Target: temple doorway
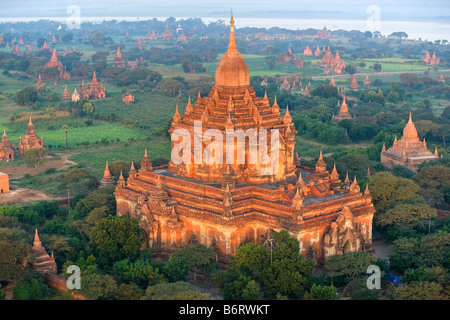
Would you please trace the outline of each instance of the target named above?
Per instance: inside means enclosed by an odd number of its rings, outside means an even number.
[[[345,244],[343,248],[343,252],[344,254],[350,252],[354,251],[352,249],[352,245],[350,241],[348,239],[347,242]]]

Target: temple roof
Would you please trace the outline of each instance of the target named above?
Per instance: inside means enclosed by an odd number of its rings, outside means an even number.
[[[234,31],[234,21],[233,16],[231,16],[230,37],[228,49],[224,54],[222,58],[217,67],[215,77],[215,86],[230,86],[234,87],[239,86],[246,86],[250,85],[250,77],[248,67],[241,55],[238,51],[236,47]]]
[[[409,120],[403,131],[403,135],[402,140],[404,139],[408,139],[409,142],[415,142],[419,141],[418,134],[416,129],[412,121],[412,115],[410,111],[410,113]]]

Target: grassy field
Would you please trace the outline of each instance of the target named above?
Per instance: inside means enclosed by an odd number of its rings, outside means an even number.
[[[120,91],[107,90],[109,98],[102,100],[97,100],[94,102],[95,106],[95,112],[102,116],[108,116],[112,114],[116,115],[121,120],[150,127],[149,131],[166,126],[168,120],[170,120],[175,112],[177,102],[179,107],[179,111],[183,116],[187,102],[187,98],[181,98],[171,97],[139,89],[134,91],[129,90],[135,97],[135,102],[129,105],[122,103]],[[113,86],[108,87],[113,89]]]
[[[306,139],[298,135],[295,138],[296,143],[295,148],[295,152],[298,152],[299,157],[310,158],[317,158],[319,155],[321,149],[324,154],[330,154],[352,146],[359,147],[368,147],[370,144],[370,140],[363,143],[357,144],[351,144],[329,145],[325,144],[312,140]]]

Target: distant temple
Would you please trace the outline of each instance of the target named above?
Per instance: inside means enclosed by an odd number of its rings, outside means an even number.
[[[172,158],[168,165],[155,168],[145,152],[139,171],[131,170],[127,180],[120,176],[115,191],[117,214],[137,218],[146,235],[145,246],[151,249],[154,255],[169,255],[180,246],[190,243],[200,243],[214,250],[220,262],[226,262],[230,256],[235,255],[238,247],[246,243],[266,244],[272,241],[272,231],[286,230],[300,242],[300,253],[318,263],[324,263],[329,256],[355,251],[372,251],[372,224],[374,209],[368,188],[363,194],[355,178],[349,185],[341,184],[336,169],[330,174],[321,153],[314,168],[303,167],[294,151],[296,130],[288,109],[283,116],[275,100],[271,107],[267,94],[259,98],[250,84],[250,76],[247,64],[236,47],[234,31],[234,20],[232,16],[228,49],[217,66],[214,85],[207,97],[198,97],[194,106],[189,102],[182,117],[176,108],[169,132],[172,136],[172,153],[180,155],[181,150],[186,159],[182,162]],[[273,132],[268,139],[249,141],[234,138],[211,150],[211,138],[200,136],[200,153],[205,156],[194,162],[195,149],[179,149],[184,145],[194,144],[195,131],[206,134],[214,128],[220,137],[228,137],[237,129]],[[275,159],[267,159],[265,155],[252,159],[250,143],[258,149],[268,147],[268,141],[272,153],[280,155]],[[235,151],[227,161],[220,151],[232,146]],[[174,133],[181,131],[193,140],[174,139]],[[275,132],[280,136],[276,143],[270,142]],[[236,150],[242,154],[242,163],[236,161],[240,157]]]
[[[303,54],[306,55],[311,55],[313,54],[311,50],[308,45],[307,46],[304,50]]]
[[[9,141],[5,131],[4,129],[4,133],[2,139],[0,143],[0,161],[2,161],[6,162],[13,161],[15,158],[15,152],[13,147]]]
[[[37,228],[35,234],[33,245],[31,252],[36,258],[36,262],[32,264],[34,269],[40,273],[44,274],[48,273],[55,274],[57,273],[57,266],[52,252],[51,256],[49,256],[42,244],[39,238]]]
[[[106,166],[104,172],[103,178],[100,181],[100,185],[103,186],[109,184],[113,184],[114,182],[113,178],[109,169],[108,162],[107,160],[106,162]]]
[[[295,60],[295,56],[293,55],[291,50],[289,46],[289,49],[281,54],[280,55],[279,54],[277,59],[278,63],[287,63]]]
[[[352,81],[350,85],[350,89],[353,91],[357,91],[359,90],[358,88],[358,84],[356,80],[356,76],[354,74],[353,77]]]
[[[294,61],[294,67],[299,68],[303,68],[303,62],[300,57],[300,55],[297,55]]]
[[[35,131],[35,128],[30,117],[29,123],[27,128],[27,132],[23,138],[22,137],[20,138],[19,147],[19,153],[21,157],[25,157],[25,151],[29,149],[38,148],[44,148],[45,146],[43,139],[38,137]]]
[[[325,54],[322,58],[322,65],[324,65],[326,70],[329,66],[333,72],[337,74],[341,74],[345,68],[346,65],[344,60],[340,58],[339,52],[336,52],[336,56],[334,56],[331,52],[329,45]],[[329,73],[328,71],[326,74]]]
[[[83,81],[80,87],[80,93],[79,93],[82,99],[104,99],[106,95],[106,91],[102,84],[98,82],[97,77],[95,71],[94,71],[92,79],[92,82],[85,89],[84,83]]]
[[[78,93],[76,88],[75,88],[73,93],[71,97],[71,100],[75,102],[79,101],[81,98],[81,96],[79,92]]]
[[[46,40],[40,49],[40,51],[49,50],[50,50],[50,47],[48,46]]]
[[[348,110],[348,107],[345,100],[345,96],[344,95],[342,105],[339,106],[339,101],[338,103],[338,107],[340,107],[340,110],[338,114],[333,116],[331,120],[332,122],[336,123],[341,121],[345,119],[354,120],[350,114]]]
[[[336,87],[336,85],[333,76],[330,82],[330,86]]]
[[[118,45],[117,50],[113,63],[113,67],[120,68],[125,68],[125,63],[122,55],[121,53],[120,48]]]
[[[70,75],[68,73],[66,69],[60,61],[58,60],[56,52],[56,50],[54,47],[53,52],[50,61],[45,64],[45,68],[57,68],[60,72],[59,77],[65,79],[65,80],[69,80],[70,79]]]
[[[427,50],[422,58],[422,62],[423,60],[426,64],[435,65],[439,65],[440,61],[440,58],[437,58],[435,52],[432,53],[434,54],[430,57],[428,50]]]
[[[23,54],[20,50],[19,45],[16,45],[15,47],[14,45],[11,53],[18,56],[22,56]]]
[[[314,38],[324,39],[329,38],[330,38],[330,33],[327,29],[325,25],[324,28],[322,30],[318,30],[315,35]]]
[[[280,90],[281,89],[284,91],[289,92],[290,90],[290,85],[288,81],[287,80],[286,75],[283,82],[280,86]]]
[[[136,45],[136,47],[141,50],[143,49],[143,46],[142,46],[140,38],[139,37]]]
[[[176,30],[178,36],[177,39],[178,42],[186,42],[187,40],[185,35],[184,34],[183,30],[180,25],[181,24],[178,24],[178,28]]]
[[[46,87],[46,86],[44,82],[42,81],[41,76],[39,73],[38,79],[35,85],[35,89],[38,89],[43,88],[45,91]]]
[[[317,57],[321,55],[321,51],[319,47],[318,45],[314,53],[314,56]]]
[[[369,88],[371,81],[369,78],[368,74],[367,73],[365,80],[364,78],[363,84],[367,86],[367,88]]]
[[[127,92],[123,94],[122,95],[122,102],[126,104],[132,104],[130,103],[134,102],[134,96],[128,92]]]
[[[439,80],[437,81],[444,83],[445,83],[445,78],[444,80],[443,74],[441,74]]]
[[[62,97],[63,100],[67,100],[71,99],[71,96],[69,92],[68,93],[67,85],[65,85],[65,87]]]
[[[174,40],[174,37],[169,28],[168,24],[166,24],[166,26],[165,31],[161,34],[160,39],[164,41],[169,41]]]
[[[380,162],[387,167],[391,168],[395,165],[403,165],[411,170],[416,171],[421,163],[428,161],[439,159],[437,152],[434,154],[426,148],[425,138],[422,143],[419,139],[417,131],[412,121],[412,116],[410,112],[409,120],[403,131],[403,137],[398,141],[396,136],[392,148],[386,150],[384,144],[381,154]]]

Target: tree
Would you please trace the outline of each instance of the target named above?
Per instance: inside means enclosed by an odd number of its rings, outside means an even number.
[[[48,286],[40,281],[40,279],[32,279],[25,281],[20,284],[14,288],[13,293],[13,300],[43,300],[49,298],[50,295],[48,290]]]
[[[255,280],[254,280],[249,276],[243,275],[245,274],[240,274],[234,281],[228,282],[225,285],[223,291],[225,301],[226,300],[255,300],[261,296],[261,291],[258,285]]]
[[[179,81],[175,79],[164,79],[159,83],[159,87],[162,92],[170,94],[170,95],[175,96],[180,93],[185,91],[186,88],[184,84]]]
[[[401,203],[388,210],[384,213],[380,214],[376,217],[376,223],[381,226],[384,226],[402,223],[403,224],[410,224],[417,221],[431,217],[438,217],[435,209],[430,207],[428,204],[415,204]]]
[[[87,102],[83,104],[82,110],[84,114],[90,114],[94,111],[94,107],[91,102]]]
[[[447,268],[450,266],[448,252],[450,252],[450,233],[443,231],[439,231],[439,232],[425,236],[420,239],[410,238],[401,238],[393,242],[393,245],[389,247],[391,252],[390,257],[391,267],[397,270],[405,270],[409,268],[417,268],[421,266],[430,267],[443,266]]]
[[[408,179],[396,177],[388,172],[379,172],[371,177],[369,187],[374,205],[377,212],[384,211],[400,202],[407,202],[414,203],[423,201],[423,198],[418,195],[420,188],[414,181]]]
[[[145,300],[210,300],[209,294],[203,294],[199,292],[197,287],[191,284],[186,282],[178,281],[179,282],[171,283],[160,284],[149,286],[146,290],[145,296],[142,298]]]
[[[98,179],[94,176],[85,168],[78,168],[76,167],[71,169],[64,175],[63,179],[59,182],[58,188],[66,192],[69,188],[72,194],[81,193],[86,193],[91,191],[98,186]],[[87,215],[93,207],[90,207],[85,214]]]
[[[38,97],[37,90],[33,87],[29,86],[31,87],[26,87],[17,92],[15,98],[15,102],[20,105],[27,106],[25,105],[30,105],[36,102]]]
[[[366,274],[367,268],[371,265],[375,264],[377,260],[375,254],[358,251],[356,252],[351,252],[341,255],[336,255],[330,256],[326,263],[326,267],[330,270],[333,276],[342,276],[348,282],[354,280],[358,277],[362,275]]]
[[[66,142],[66,149],[68,146],[68,135],[67,135],[68,133],[67,128],[68,130],[68,125],[66,124],[65,123],[62,127],[62,128],[65,132]]]
[[[418,281],[416,282],[412,282],[407,284],[403,284],[397,287],[393,287],[389,294],[390,298],[393,300],[446,300],[449,298],[445,296],[442,285],[438,283],[425,281]]]
[[[140,229],[138,220],[127,216],[109,216],[96,223],[91,232],[91,242],[99,248],[100,254],[106,261],[116,261],[135,257],[139,254],[139,250],[145,239],[142,229]]]
[[[174,256],[182,256],[186,257],[187,261],[187,265],[189,269],[194,273],[194,281],[196,281],[196,276],[199,271],[205,272],[209,272],[216,267],[217,264],[215,260],[216,258],[216,253],[214,250],[207,248],[203,245],[199,244],[188,244],[179,248],[175,251]]]
[[[4,239],[6,240],[0,239],[0,280],[17,280],[24,274],[26,262],[30,251],[30,245],[22,241],[14,241],[10,238]]]
[[[374,65],[372,67],[375,71],[380,72],[382,71],[382,65],[378,63],[374,63]]]
[[[81,286],[80,293],[88,299],[93,300],[110,300],[116,297],[117,289],[117,285],[115,280],[109,275],[94,274],[90,274],[81,277]]]
[[[162,271],[166,277],[172,281],[184,281],[186,276],[187,271],[189,270],[188,263],[188,259],[186,256],[182,255],[172,255],[169,259],[167,263],[163,265]]]
[[[444,206],[450,203],[450,199],[449,195],[450,189],[450,168],[442,165],[435,165],[427,167],[421,169],[419,173],[417,173],[413,180],[421,187],[421,193],[430,205],[437,206]]]
[[[268,69],[273,70],[276,63],[276,57],[274,56],[267,56],[265,59],[265,64],[270,68]]]
[[[121,300],[139,300],[143,297],[144,293],[144,290],[143,290],[136,285],[137,284],[131,283],[133,284],[122,284],[119,286],[118,293],[118,299]]]
[[[150,265],[150,261],[142,258],[141,258],[132,263],[129,259],[125,259],[117,262],[113,265],[113,271],[119,283],[134,283],[144,290],[148,285],[153,285],[164,282],[164,277],[158,273],[159,270]]]
[[[332,285],[328,286],[318,285],[314,283],[311,288],[309,292],[305,292],[305,300],[339,300],[339,297],[337,293],[337,289]]]
[[[36,174],[36,168],[41,165],[42,165],[47,161],[46,154],[46,149],[44,148],[33,148],[29,149],[26,149],[24,155],[25,153],[25,161],[27,165],[34,168],[34,174]]]

